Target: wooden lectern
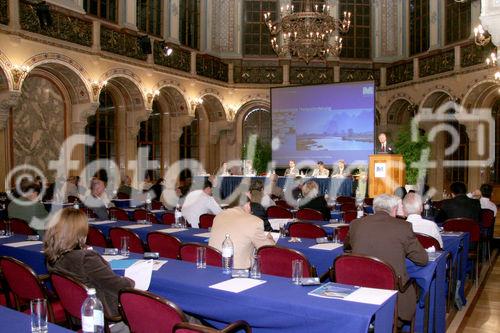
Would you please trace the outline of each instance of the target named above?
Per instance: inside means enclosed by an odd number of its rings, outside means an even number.
[[[378,195],[386,193],[389,194],[393,194],[395,189],[405,185],[405,164],[402,155],[396,154],[375,154],[369,156],[369,171],[368,176],[369,180],[368,187],[369,197],[373,198]]]

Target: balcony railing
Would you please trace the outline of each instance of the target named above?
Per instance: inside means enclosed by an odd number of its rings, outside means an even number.
[[[184,49],[177,45],[169,44],[167,45],[174,50],[170,56],[165,56],[163,49],[164,44],[161,42],[156,40],[154,43],[154,52],[153,50],[154,58],[154,63],[158,65],[167,67],[190,73],[191,69],[191,51]]]
[[[116,30],[112,28],[102,25],[100,30],[101,34],[100,35],[101,49],[112,53],[124,56],[141,60],[147,60],[147,54],[144,54],[139,44],[139,39],[137,35],[126,32]]]
[[[235,83],[260,84],[283,84],[283,67],[278,65],[279,64],[274,65],[266,63],[261,63],[257,61],[252,63],[240,63],[234,65],[234,71],[233,78]]]
[[[219,81],[228,82],[228,65],[219,58],[208,55],[200,54],[196,54],[196,74],[202,76]]]

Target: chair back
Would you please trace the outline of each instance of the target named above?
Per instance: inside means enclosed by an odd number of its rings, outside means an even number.
[[[285,277],[292,277],[292,262],[297,259],[303,261],[303,277],[311,277],[311,265],[305,256],[300,252],[295,250],[277,246],[264,246],[259,248],[258,253],[261,259],[261,273]]]
[[[349,226],[339,226],[341,227],[337,227],[335,232],[337,233],[337,236],[341,243],[342,241],[342,244],[345,240],[349,231]]]
[[[155,215],[151,213],[144,209],[136,209],[133,213],[133,219],[134,221],[145,220],[152,223],[157,224],[159,223]]]
[[[438,251],[442,251],[442,248],[438,240],[433,237],[432,236],[420,233],[415,233],[415,235],[418,240],[424,249],[430,248],[434,246],[434,248]]]
[[[67,198],[67,202],[70,203],[79,203],[80,201],[80,199],[79,198],[75,196],[69,195]]]
[[[198,247],[206,247],[206,261],[207,265],[221,267],[222,265],[222,255],[220,251],[208,245],[199,243],[186,243],[181,245],[180,250],[180,259],[184,261],[196,262],[196,252]]]
[[[355,198],[347,196],[338,196],[336,199],[336,201],[338,204],[351,203],[355,204]]]
[[[293,213],[287,209],[279,206],[271,206],[267,208],[267,215],[269,219],[278,218],[289,219],[293,219]]]
[[[165,212],[162,216],[162,223],[167,225],[171,225],[175,223],[175,214],[171,212]]]
[[[470,242],[475,243],[479,241],[480,237],[480,229],[479,225],[475,220],[468,218],[453,218],[445,221],[443,227],[445,231],[466,232],[470,233]]]
[[[276,206],[281,207],[287,209],[293,209],[293,207],[288,204],[286,200],[278,200],[276,201],[275,202]]]
[[[159,210],[163,209],[163,205],[161,201],[155,200],[152,201],[152,206],[151,206],[153,210]]]
[[[390,265],[379,259],[374,257],[351,254],[345,254],[336,258],[334,262],[335,282],[345,284],[372,288],[396,290],[398,287],[398,280],[394,270]]]
[[[31,267],[16,259],[11,257],[2,256],[0,259],[0,269],[10,289],[17,298],[30,300],[40,298],[46,298],[43,285],[41,283],[36,274]]]
[[[348,211],[352,211],[352,210],[356,211],[357,209],[356,204],[351,202],[347,202],[342,204],[341,205],[341,211],[345,212]]]
[[[441,209],[442,205],[445,200],[442,200],[438,201],[432,201],[432,204],[433,208],[438,210]]]
[[[131,332],[138,333],[171,333],[175,324],[187,321],[185,316],[181,309],[173,303],[165,299],[148,292],[130,288],[126,288],[119,291],[119,309],[123,319],[130,329]]]
[[[15,218],[11,218],[10,220],[11,226],[11,230],[14,234],[31,235],[37,235],[36,231],[29,226],[28,222],[25,221],[21,219]]]
[[[355,219],[357,218],[357,211],[355,210],[348,210],[343,213],[343,219],[345,223],[349,223]]]
[[[212,227],[214,218],[215,218],[215,215],[211,214],[201,214],[199,218],[199,228],[207,229]]]
[[[317,238],[326,237],[327,235],[325,230],[319,226],[311,223],[300,222],[296,222],[290,224],[288,229],[290,237],[313,238]]]
[[[177,238],[171,235],[160,232],[150,232],[147,236],[147,241],[150,251],[159,253],[160,257],[170,258],[174,259],[178,259],[181,245],[181,241]]]
[[[106,238],[101,230],[92,226],[89,226],[88,231],[86,242],[87,245],[106,248],[107,246],[107,242]]]
[[[364,198],[364,204],[368,206],[373,206],[373,198]]]
[[[302,208],[297,211],[296,216],[298,219],[303,220],[322,221],[324,220],[323,215],[322,213],[316,210],[308,208]]]
[[[129,251],[135,253],[144,253],[145,251],[143,242],[137,234],[128,229],[120,227],[112,227],[109,232],[109,236],[113,247],[117,248],[121,248],[121,237],[125,237],[125,236],[129,237]]]
[[[495,224],[495,218],[494,213],[492,210],[488,209],[481,209],[480,222],[480,226],[485,229],[490,228]]]
[[[56,273],[51,273],[50,278],[53,286],[58,296],[63,307],[68,314],[74,318],[81,319],[81,307],[83,303],[87,297],[87,292],[88,288],[84,285],[78,281],[68,276],[62,274]]]
[[[117,220],[124,221],[130,221],[129,216],[127,212],[121,208],[115,207],[110,207],[108,210],[110,218],[112,216],[114,216]]]

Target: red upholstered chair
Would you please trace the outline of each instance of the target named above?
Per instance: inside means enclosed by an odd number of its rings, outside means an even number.
[[[162,215],[162,219],[161,219],[163,224],[170,225],[175,224],[175,214],[171,212],[167,212]]]
[[[197,243],[186,243],[181,245],[180,250],[180,259],[184,261],[196,262],[196,252],[198,247],[206,247],[206,261],[207,265],[221,267],[222,265],[222,255],[220,251],[212,247],[205,244]]]
[[[120,291],[119,296],[119,309],[123,319],[130,329],[131,332],[138,333],[171,333],[175,324],[187,321],[183,311],[175,304],[165,299],[146,291],[142,291],[130,288],[127,288]]]
[[[290,224],[288,229],[290,238],[291,237],[314,238],[319,238],[328,236],[325,230],[319,226],[311,223],[299,222],[294,223]]]
[[[121,237],[128,236],[129,238],[129,251],[135,253],[144,253],[145,251],[144,245],[142,241],[138,235],[130,230],[125,228],[117,227],[112,227],[109,232],[109,236],[113,247],[117,248],[121,248]]]
[[[48,305],[48,315],[49,321],[56,323],[61,323],[66,321],[64,310],[60,302],[54,297],[50,297],[44,284],[43,283],[49,276],[37,276],[32,268],[20,261],[11,257],[2,256],[0,259],[0,268],[6,281],[10,291],[13,293],[15,306],[17,310],[22,310],[21,305],[30,300],[37,299],[45,299],[49,300]]]
[[[453,218],[445,221],[443,227],[445,231],[468,232],[470,237],[469,240],[469,252],[468,257],[475,263],[474,277],[477,285],[479,274],[479,259],[480,237],[480,229],[479,225],[475,220],[468,218]]]
[[[90,218],[95,218],[97,217],[93,210],[87,207],[84,207],[80,206],[80,210],[86,215]]]
[[[116,207],[111,207],[108,209],[109,215],[110,217],[114,216],[117,220],[124,221],[129,221],[129,217],[128,213],[124,210],[120,208]]]
[[[352,211],[352,210],[356,211],[357,209],[357,208],[355,203],[347,202],[342,204],[341,205],[341,211],[345,212],[348,211]]]
[[[298,259],[303,261],[303,277],[309,277],[313,275],[314,268],[312,267],[306,257],[300,252],[295,250],[277,246],[264,246],[258,249],[258,255],[260,255],[261,261],[261,271],[263,274],[267,274],[285,277],[292,277],[292,261]]]
[[[373,198],[365,198],[364,200],[364,204],[368,206],[373,206]]]
[[[101,230],[92,226],[89,226],[86,242],[87,245],[93,246],[102,247],[106,248],[108,243],[106,238]]]
[[[442,205],[445,200],[440,200],[442,201],[433,201],[432,204],[433,208],[437,209],[437,210],[441,209]]]
[[[79,198],[75,196],[69,195],[67,199],[67,202],[70,203],[79,203],[80,201],[80,199]]]
[[[488,260],[491,265],[491,253],[490,244],[492,240],[493,236],[493,230],[495,222],[495,217],[493,211],[489,209],[482,209],[481,212],[480,221],[481,237],[481,241],[483,245],[483,255],[485,250],[488,257]]]
[[[438,251],[442,251],[442,248],[438,240],[431,236],[425,234],[419,233],[415,233],[415,235],[418,240],[424,249],[430,248],[430,247],[434,246],[434,248]]]
[[[281,207],[287,209],[293,209],[293,207],[292,206],[288,204],[286,200],[279,200],[275,201],[276,206]]]
[[[341,227],[337,227],[335,232],[337,233],[337,238],[338,236],[339,241],[343,243],[345,240],[349,231],[349,226],[339,226]]]
[[[297,219],[304,220],[318,221],[322,221],[324,220],[323,215],[322,213],[316,210],[308,208],[302,208],[297,211],[296,216]]]
[[[153,213],[151,213],[144,209],[136,209],[133,214],[133,219],[134,221],[145,220],[152,223],[157,224],[159,223],[156,217]]]
[[[199,218],[199,228],[207,229],[212,227],[214,218],[215,218],[215,215],[211,214],[201,214]]]
[[[267,208],[267,215],[269,219],[277,218],[292,219],[293,219],[293,213],[287,209],[279,206],[271,206]]]
[[[223,329],[219,330],[205,326],[200,325],[191,323],[179,323],[174,326],[173,332],[176,333],[234,333],[243,331],[246,333],[251,333],[252,330],[249,324],[246,321],[240,320],[230,324]]]
[[[10,220],[11,226],[11,230],[14,234],[31,235],[37,235],[36,231],[29,226],[28,222],[24,221],[25,220],[15,218],[11,218]]]
[[[339,204],[350,203],[354,203],[355,205],[355,198],[347,196],[339,196],[336,198],[336,202]]]
[[[122,200],[126,199],[130,199],[130,195],[126,194],[127,193],[118,192],[117,195],[117,199],[121,199]]]
[[[343,214],[343,219],[345,223],[349,223],[355,219],[357,218],[357,211],[355,210],[348,210],[350,211],[345,211]]]
[[[152,201],[152,206],[151,206],[153,210],[159,210],[163,209],[163,205],[161,201],[155,200]]]
[[[178,259],[181,245],[181,241],[177,238],[171,235],[160,232],[150,232],[147,236],[147,241],[150,251],[159,253],[161,257],[176,259]]]

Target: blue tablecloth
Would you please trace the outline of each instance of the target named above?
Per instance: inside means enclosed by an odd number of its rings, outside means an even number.
[[[460,281],[460,286],[458,292],[463,304],[466,305],[465,291],[465,287],[467,275],[468,254],[469,250],[469,233],[449,234],[444,233],[442,236],[444,247],[444,249],[452,254],[453,266],[460,262],[459,268],[458,266],[456,271],[457,280]]]
[[[30,316],[24,313],[0,306],[0,320],[2,324],[0,326],[0,333],[27,332],[31,332],[31,325]],[[67,329],[57,325],[48,322],[48,332],[53,333],[65,333],[74,332]]]

